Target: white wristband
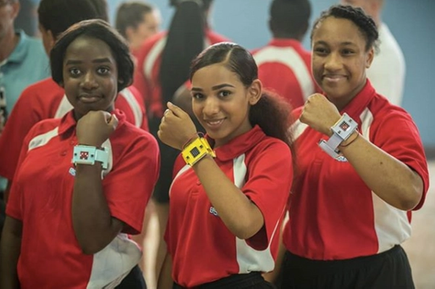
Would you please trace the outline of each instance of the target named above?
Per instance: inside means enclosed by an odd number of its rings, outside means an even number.
[[[80,145],[76,145],[74,148],[72,162],[75,165],[79,164],[94,165],[96,161],[100,162],[105,171],[108,167],[108,152],[104,148],[100,149],[93,146]]]

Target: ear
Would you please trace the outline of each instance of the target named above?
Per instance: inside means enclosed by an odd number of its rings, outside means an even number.
[[[134,27],[130,26],[128,26],[125,31],[126,39],[129,42],[131,42],[134,36],[135,32],[136,29]]]
[[[56,41],[56,40],[51,30],[47,30],[48,45],[50,46],[50,51],[53,48]]]
[[[262,91],[262,84],[260,80],[258,79],[257,79],[253,81],[253,83],[249,86],[248,91],[248,96],[249,100],[248,100],[250,105],[254,105],[258,102],[261,97]]]
[[[11,4],[12,6],[13,12],[12,16],[13,14],[12,18],[14,19],[18,16],[21,6],[20,7],[20,3],[21,2],[17,1],[16,2]]]
[[[366,69],[370,68],[371,65],[375,55],[375,51],[373,46],[367,53],[366,64]]]

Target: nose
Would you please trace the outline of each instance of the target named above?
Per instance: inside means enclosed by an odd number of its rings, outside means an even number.
[[[341,68],[341,59],[340,55],[337,54],[339,53],[330,53],[326,59],[325,64],[324,66],[326,70],[333,71],[337,70]]]
[[[204,103],[203,112],[204,115],[207,116],[212,116],[218,113],[219,109],[219,101],[217,98],[213,97],[207,97]]]
[[[81,83],[81,87],[85,89],[93,89],[97,87],[98,87],[98,82],[97,82],[94,74],[93,71],[88,71],[84,76]]]

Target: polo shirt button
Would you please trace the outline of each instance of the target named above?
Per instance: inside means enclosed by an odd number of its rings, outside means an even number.
[[[195,183],[199,186],[202,184],[200,183],[202,182],[198,181]]]
[[[66,156],[67,152],[68,151],[62,151],[60,155],[62,156]]]

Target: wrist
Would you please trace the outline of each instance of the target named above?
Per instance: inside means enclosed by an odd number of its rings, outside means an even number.
[[[75,146],[74,145],[72,162],[75,166],[80,165],[94,165],[98,161],[101,165],[102,169],[106,170],[108,168],[109,158],[108,152],[103,148],[98,148],[95,146],[91,146],[79,144]]]
[[[214,152],[208,143],[206,139],[202,137],[197,135],[197,137],[192,140],[182,151],[182,156],[185,161],[188,165],[193,167],[196,163],[205,157],[209,155],[213,157],[215,157],[215,153]]]
[[[340,142],[339,148],[347,147],[348,146],[352,144],[359,136],[360,135],[358,131],[354,131],[349,137],[349,138],[341,143]]]
[[[198,138],[201,137],[203,137],[203,134],[201,133],[196,132],[185,142],[184,143],[181,148],[182,151],[189,145]]]

